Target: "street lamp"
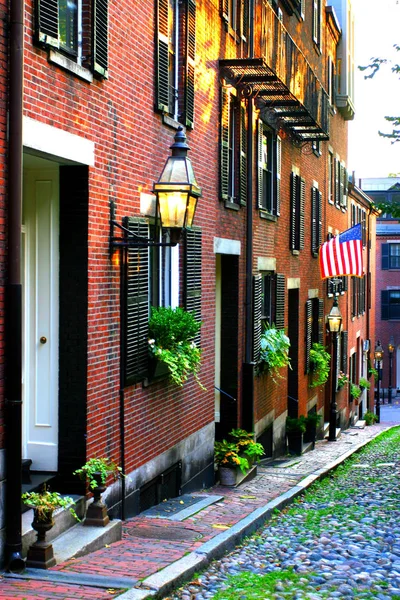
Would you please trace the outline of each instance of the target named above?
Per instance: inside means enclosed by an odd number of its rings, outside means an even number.
[[[392,373],[393,357],[393,353],[395,348],[394,343],[394,339],[392,335],[391,337],[388,345],[389,357],[389,373],[388,394],[388,404],[392,404]]]
[[[336,394],[337,382],[336,378],[337,370],[337,358],[338,336],[341,328],[342,318],[338,305],[337,298],[335,297],[331,310],[327,318],[329,330],[332,335],[332,363],[331,386],[331,399],[330,408],[329,431],[328,441],[336,441],[337,408],[336,399]]]
[[[384,351],[379,340],[378,340],[376,345],[374,354],[375,358],[375,362],[377,369],[378,373],[377,390],[377,395],[376,410],[377,422],[380,423],[380,382],[382,374],[381,373],[381,368],[383,356]]]

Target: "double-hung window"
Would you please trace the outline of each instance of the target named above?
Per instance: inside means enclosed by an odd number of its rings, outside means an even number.
[[[400,289],[396,289],[392,290],[381,290],[381,320],[400,320]]]
[[[319,248],[322,242],[322,194],[316,186],[311,187],[311,252],[314,257],[318,257]]]
[[[35,7],[35,42],[45,47],[56,49],[65,54],[79,66],[88,67],[98,76],[104,78],[108,77],[108,0],[95,0],[91,3],[87,0],[36,0]],[[85,24],[91,23],[90,28]],[[91,57],[89,61],[86,57]]]
[[[253,279],[253,325],[254,329],[253,340],[253,361],[258,362],[260,350],[260,337],[264,329],[269,325],[273,325],[278,329],[283,329],[285,322],[285,275],[272,272],[266,272],[255,275]]]
[[[382,270],[395,269],[400,270],[400,243],[384,243],[381,245],[382,261]]]
[[[221,16],[227,27],[228,31],[237,35],[237,39],[241,39],[246,42],[248,37],[249,17],[249,0],[221,0]]]
[[[244,105],[239,101],[233,90],[223,86],[221,89],[221,110],[220,133],[220,198],[225,201],[226,206],[237,207],[246,202],[247,190],[247,140],[246,113]]]
[[[321,44],[321,23],[322,15],[321,10],[322,0],[313,0],[313,23],[312,21],[313,29],[313,40],[316,45],[320,48]]]
[[[315,298],[306,300],[305,311],[305,373],[308,374],[310,370],[310,353],[313,343],[318,343],[323,344],[324,338],[324,303],[323,299]]]
[[[194,85],[196,49],[196,0],[157,0],[156,5],[157,38],[156,49],[156,96],[155,109],[163,114],[165,120],[168,124],[170,119],[187,127],[193,127],[194,119],[194,104],[195,90]]]
[[[275,216],[279,216],[280,212],[281,154],[281,139],[268,127],[264,124],[262,120],[259,120],[258,125],[258,208],[262,211]]]

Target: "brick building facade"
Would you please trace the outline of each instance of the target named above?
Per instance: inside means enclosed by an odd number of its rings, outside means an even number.
[[[352,223],[347,186],[347,120],[353,117],[351,13],[347,0],[279,1],[158,0],[141,4],[50,0],[27,0],[24,7],[23,178],[21,233],[22,332],[22,458],[32,460],[31,470],[53,474],[59,491],[83,491],[72,471],[92,456],[106,456],[121,464],[128,477],[108,489],[108,502],[114,515],[131,515],[171,495],[210,485],[214,478],[213,442],[238,425],[254,431],[269,457],[285,450],[285,416],[317,411],[327,419],[331,387],[310,389],[309,351],[313,342],[327,343],[324,324],[331,305],[327,284],[320,279],[317,250],[328,234],[345,230]],[[151,236],[152,185],[158,180],[179,124],[185,128],[196,178],[202,189],[194,224],[174,249],[130,248],[127,253],[110,252],[110,218],[143,237]],[[152,379],[148,366],[147,324],[150,305],[181,305],[201,316],[202,390],[192,377],[181,389],[164,378]],[[285,328],[291,341],[291,368],[277,384],[267,375],[257,376],[258,342],[263,322]],[[339,398],[340,426],[354,416],[345,391]],[[346,299],[345,295],[338,298],[348,333],[348,348],[354,348]],[[2,424],[0,443],[0,477],[7,459]]]

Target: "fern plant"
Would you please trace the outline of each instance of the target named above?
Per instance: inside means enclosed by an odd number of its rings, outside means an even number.
[[[310,353],[310,368],[312,375],[309,387],[312,388],[324,385],[328,379],[330,371],[330,363],[331,357],[322,344],[318,343],[313,343]]]
[[[282,329],[277,329],[274,325],[270,326],[268,325],[261,336],[260,341],[260,358],[257,367],[258,374],[269,373],[275,382],[277,378],[282,378],[280,371],[281,368],[288,366],[290,367],[290,359],[288,355],[290,346],[290,341]]]

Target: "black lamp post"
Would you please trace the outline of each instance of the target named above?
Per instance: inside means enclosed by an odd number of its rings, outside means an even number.
[[[375,360],[376,366],[378,373],[377,390],[376,413],[377,418],[377,422],[380,423],[380,382],[382,375],[381,369],[383,356],[383,349],[379,340],[378,339],[375,349]]]
[[[332,362],[331,385],[331,400],[330,407],[329,430],[329,434],[328,441],[336,441],[337,408],[336,400],[337,382],[337,359],[338,337],[341,328],[342,318],[338,305],[337,298],[335,297],[331,310],[328,316],[328,324],[329,330],[332,335]]]
[[[388,345],[389,357],[389,373],[388,394],[388,404],[392,404],[392,375],[393,357],[393,353],[395,348],[394,343],[394,339],[392,335],[391,337]]]

